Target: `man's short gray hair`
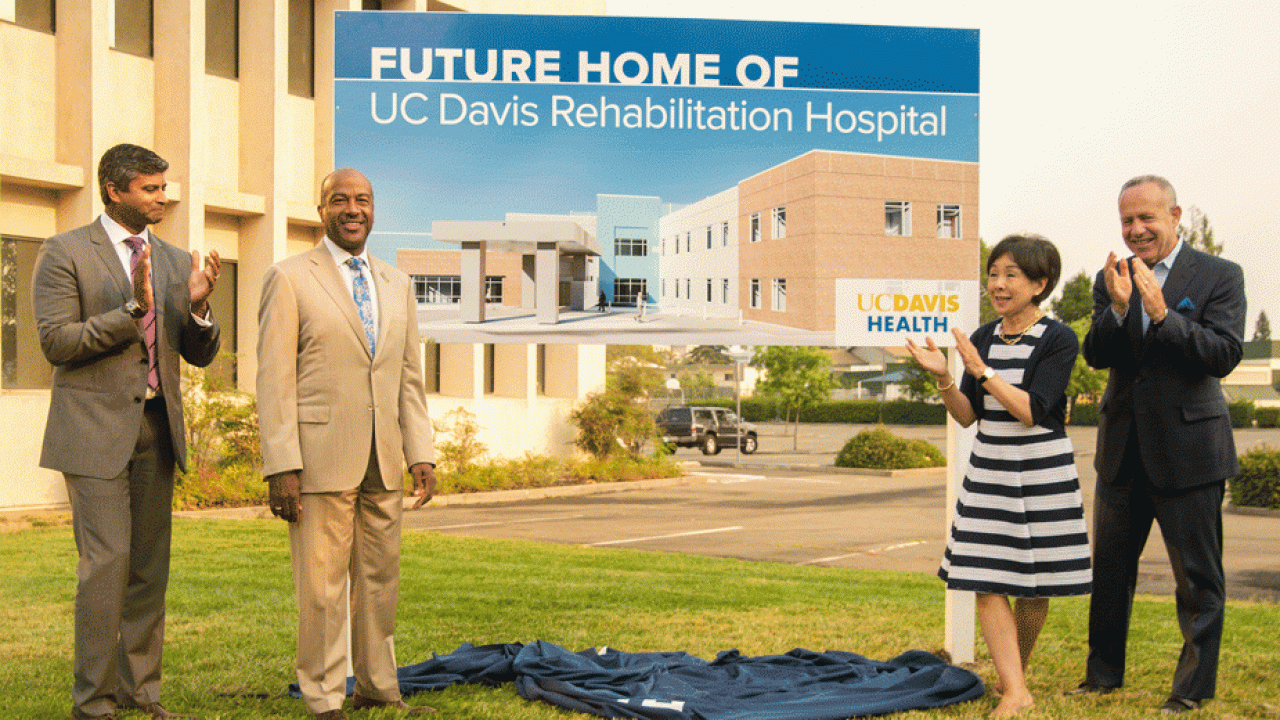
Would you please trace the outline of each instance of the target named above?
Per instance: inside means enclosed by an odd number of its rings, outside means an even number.
[[[1164,177],[1152,174],[1148,174],[1135,177],[1124,183],[1120,191],[1121,197],[1124,192],[1133,187],[1144,184],[1151,183],[1155,184],[1160,187],[1166,198],[1167,204],[1167,208],[1171,209],[1178,205],[1176,191],[1171,183]]]

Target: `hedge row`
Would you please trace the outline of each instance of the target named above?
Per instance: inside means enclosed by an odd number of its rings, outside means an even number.
[[[1280,509],[1280,451],[1265,445],[1254,449],[1239,457],[1240,475],[1228,481],[1232,505],[1239,506]]]
[[[1255,409],[1253,402],[1249,400],[1243,400],[1228,404],[1232,428],[1252,428],[1256,419],[1258,427],[1275,427],[1280,426],[1280,409],[1272,408]],[[1076,403],[1072,409],[1069,424],[1075,426],[1097,426],[1099,418],[1098,404],[1084,404]]]
[[[869,400],[845,400],[819,403],[801,412],[801,421],[809,423],[926,425],[940,425],[945,423],[946,413],[944,405],[902,400],[884,402]],[[782,419],[785,413],[774,403],[755,397],[741,399],[741,412],[743,419],[754,422],[766,422]],[[735,409],[736,404],[734,399],[706,400],[697,404]]]

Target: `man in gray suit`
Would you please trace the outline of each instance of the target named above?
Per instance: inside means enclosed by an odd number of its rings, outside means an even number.
[[[40,465],[65,474],[78,553],[72,719],[113,718],[116,708],[137,708],[155,718],[175,717],[159,703],[166,586],[169,572],[172,492],[175,464],[185,470],[186,451],[178,358],[203,368],[213,360],[219,348],[219,329],[210,316],[207,300],[216,283],[221,261],[212,250],[201,267],[199,251],[188,254],[150,233],[146,227],[163,219],[167,162],[148,149],[123,143],[108,150],[99,161],[98,179],[105,212],[93,223],[47,239],[40,249],[33,277],[33,303],[42,351],[55,370]]]

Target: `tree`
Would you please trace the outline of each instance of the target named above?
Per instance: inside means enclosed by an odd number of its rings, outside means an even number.
[[[907,394],[912,400],[924,401],[938,393],[938,384],[932,373],[928,372],[912,358],[908,358],[907,364],[903,366],[903,384]]]
[[[618,390],[623,396],[639,400],[646,400],[657,394],[663,387],[663,369],[668,359],[651,346],[637,345],[611,345],[606,347],[606,359],[607,367],[606,384],[608,388]]]
[[[1223,248],[1223,244],[1214,242],[1214,231],[1208,216],[1195,206],[1189,206],[1187,210],[1188,223],[1179,225],[1179,233],[1187,241],[1188,245],[1213,255],[1221,255]]]
[[[1070,377],[1066,391],[1072,410],[1078,399],[1085,398],[1094,403],[1098,402],[1106,386],[1109,376],[1109,371],[1105,369],[1096,370],[1088,366],[1082,351],[1077,356]],[[1082,317],[1069,324],[1071,328],[1075,333],[1082,347],[1086,335],[1092,322],[1090,317]]]
[[[570,413],[570,417],[579,430],[575,445],[598,459],[620,454],[636,455],[645,442],[657,437],[657,426],[651,413],[644,407],[612,387],[600,393],[590,394],[585,401]]]
[[[1259,315],[1256,322],[1255,329],[1252,340],[1257,341],[1271,341],[1270,334],[1269,319],[1264,309]]]
[[[1069,325],[1083,318],[1091,318],[1093,306],[1092,293],[1092,281],[1086,272],[1082,271],[1063,284],[1061,296],[1050,303],[1051,309],[1055,317],[1065,324]]]
[[[677,372],[677,378],[688,399],[704,399],[709,398],[713,395],[715,386],[714,379],[706,369],[698,367],[686,367]]]
[[[829,399],[834,383],[830,370],[831,358],[819,348],[809,347],[774,346],[759,349],[750,365],[764,370],[764,379],[756,384],[756,393],[776,403],[783,410],[785,422],[795,418],[793,433],[793,449],[798,448],[798,427],[801,411],[815,404]]]
[[[980,237],[980,257],[978,273],[980,291],[979,314],[979,324],[983,325],[996,319],[997,315],[989,301],[986,286],[987,264],[991,249]]]
[[[699,345],[692,349],[686,357],[684,362],[692,364],[731,364],[735,361],[727,354],[727,347],[722,345]]]

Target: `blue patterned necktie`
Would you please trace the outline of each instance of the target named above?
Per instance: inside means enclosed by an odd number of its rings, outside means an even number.
[[[362,269],[364,264],[362,258],[352,257],[345,262],[353,270],[353,295],[365,333],[368,338],[371,355],[376,350],[376,331],[374,325],[372,313],[372,300],[370,296],[368,282]]]

